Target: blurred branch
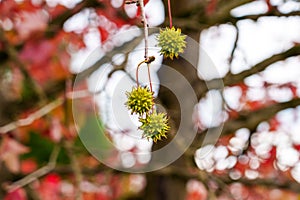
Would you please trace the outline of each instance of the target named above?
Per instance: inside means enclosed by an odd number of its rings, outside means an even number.
[[[180,177],[187,180],[194,179],[196,179],[205,184],[207,184],[209,180],[212,180],[216,182],[223,190],[224,188],[222,187],[228,187],[229,184],[236,183],[238,182],[243,184],[246,186],[259,186],[271,188],[276,188],[283,189],[298,193],[300,192],[300,185],[294,181],[282,181],[271,179],[259,179],[250,180],[252,179],[243,178],[236,180],[231,179],[230,177],[226,175],[222,175],[212,174],[197,169],[193,172],[186,170],[178,169],[175,167],[170,166],[155,172],[161,175],[170,176],[175,176]],[[227,193],[231,192],[225,188],[226,192]]]
[[[91,8],[104,7],[104,5],[100,2],[102,1],[92,0],[85,0],[78,4],[73,8],[64,12],[60,15],[51,20],[47,29],[45,33],[46,37],[50,38],[54,36],[58,31],[58,30],[62,29],[63,25],[69,18],[83,10],[85,8]]]
[[[103,64],[111,62],[112,57],[117,54],[122,53],[126,54],[127,56],[128,52],[130,52],[143,40],[144,36],[139,36],[130,41],[126,42],[122,45],[113,49],[112,51],[108,52],[101,58],[96,62],[85,70],[84,70],[77,75],[77,81],[79,81],[83,80],[89,76],[95,71],[100,68]],[[149,34],[154,34],[152,33],[156,32],[150,29],[149,32]]]
[[[54,169],[56,165],[56,161],[60,151],[60,147],[56,145],[53,149],[49,159],[49,161],[47,165],[37,170],[21,179],[11,184],[12,185],[5,186],[5,189],[9,192],[10,192],[17,189],[17,188],[24,187],[24,186],[45,175]]]
[[[228,186],[230,184],[239,182],[247,186],[260,186],[270,188],[276,188],[288,190],[294,192],[300,193],[300,184],[293,181],[281,181],[272,179],[258,179],[250,180],[252,179],[242,178],[237,180],[233,180],[227,175],[223,175],[211,174],[201,170],[197,169],[189,169],[183,170],[180,168],[172,166],[168,166],[160,170],[153,172],[154,174],[162,176],[170,176],[176,178],[182,179],[187,181],[191,179],[195,179],[201,181],[204,185],[208,184],[208,181],[211,180],[224,187]],[[100,165],[96,167],[89,169],[82,169],[82,173],[86,175],[93,175],[109,170],[116,174],[123,173],[127,174],[126,172],[118,171],[110,168],[104,165]],[[71,168],[64,168],[60,167],[55,169],[56,172],[62,174],[68,174],[72,173]],[[226,193],[228,190],[225,187]]]
[[[290,57],[296,56],[300,55],[300,45],[296,45],[286,51],[272,56],[253,66],[251,69],[240,72],[242,73],[235,74],[229,73],[223,78],[224,84],[225,85],[230,85],[238,83],[243,80],[247,77],[257,73],[261,72],[267,68],[269,66],[279,61],[282,61]]]
[[[229,177],[227,175],[221,176],[223,175],[217,175],[213,174],[214,177],[219,179],[228,185],[228,184],[237,183],[241,183],[246,186],[257,187],[255,186],[260,186],[270,188],[287,190],[298,193],[300,193],[300,187],[299,183],[290,180],[284,181],[280,181],[277,179],[257,179],[251,180],[246,178],[242,178],[237,180],[233,180]]]
[[[207,21],[209,25],[213,25],[225,23],[231,20],[231,10],[238,7],[254,1],[255,0],[232,0],[230,1],[225,1],[227,2],[221,5],[217,10],[211,17],[209,17]]]
[[[225,135],[232,134],[237,130],[241,128],[246,128],[250,130],[250,132],[255,132],[256,128],[261,122],[266,121],[270,119],[278,113],[278,112],[288,108],[294,108],[300,105],[300,98],[296,98],[289,101],[280,103],[275,103],[271,105],[264,107],[254,111],[253,110],[245,111],[240,112],[237,118],[231,119],[227,121],[222,125],[218,127],[210,128],[209,135],[205,133],[207,130],[203,131],[200,131],[198,135],[196,136],[192,145],[193,148],[197,149],[201,145],[205,145],[202,142],[204,137],[206,137],[206,144],[217,140],[215,139]]]
[[[238,21],[248,19],[255,21],[256,21],[260,18],[265,17],[287,17],[300,16],[300,11],[294,11],[286,13],[282,13],[275,9],[274,9],[269,12],[261,14],[253,15],[248,15],[237,17],[233,17],[231,22],[236,23]]]
[[[26,126],[30,125],[31,124],[36,120],[44,116],[56,108],[63,104],[63,99],[61,98],[59,98],[55,100],[44,106],[38,110],[31,114],[27,117],[23,119],[20,119],[16,121],[12,122],[1,127],[0,128],[0,135],[3,134],[5,134],[19,127]]]
[[[238,21],[247,20],[251,20],[256,21],[261,18],[266,17],[291,17],[300,16],[300,11],[294,11],[286,13],[282,13],[277,10],[278,9],[273,9],[270,11],[265,13],[252,15],[237,16],[237,17],[231,15],[230,11],[238,6],[243,5],[241,0],[240,2],[235,2],[230,5],[224,5],[226,7],[222,8],[222,7],[213,15],[208,17],[198,12],[196,12],[192,15],[188,17],[185,16],[173,18],[175,24],[180,27],[183,29],[181,30],[187,30],[200,31],[209,27],[227,23],[232,23],[230,24],[236,25]],[[248,3],[253,1],[249,1],[245,0]],[[166,21],[168,20],[167,18]],[[226,3],[227,4],[227,0]]]
[[[300,55],[300,45],[296,45],[285,51],[281,53],[277,54],[276,54],[266,59],[255,65],[251,68],[249,70],[245,70],[237,74],[233,74],[229,72],[223,79],[215,79],[207,81],[205,81],[199,78],[194,80],[192,83],[192,85],[195,91],[198,98],[198,99],[202,98],[204,94],[208,91],[208,87],[210,89],[221,89],[222,85],[219,84],[222,80],[225,87],[226,86],[233,85],[241,82],[247,77],[257,73],[261,72],[267,68],[269,66],[279,61],[282,61],[290,57],[296,56]]]

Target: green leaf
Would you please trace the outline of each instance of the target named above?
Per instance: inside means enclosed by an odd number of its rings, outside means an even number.
[[[79,133],[80,138],[82,142],[89,152],[99,159],[101,159],[99,160],[105,159],[111,156],[112,151],[114,148],[113,144],[111,142],[105,134],[105,129],[103,124],[101,120],[95,115],[91,115],[87,117],[85,124],[81,129]]]
[[[45,165],[49,160],[49,158],[51,154],[55,144],[49,139],[45,137],[44,137],[40,134],[34,132],[30,132],[30,138],[28,142],[26,144],[31,150],[29,153],[22,155],[21,159],[34,158],[39,165]],[[65,164],[69,163],[69,159],[66,153],[63,149],[61,149],[58,157],[57,162],[59,164]]]

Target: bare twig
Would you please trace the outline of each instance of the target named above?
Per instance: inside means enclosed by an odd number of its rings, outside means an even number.
[[[272,56],[253,66],[251,69],[243,71],[240,73],[236,74],[228,73],[224,78],[224,84],[227,85],[231,85],[237,83],[241,81],[245,78],[251,75],[261,72],[266,69],[266,68],[272,64],[276,63],[276,62],[284,60],[290,57],[296,56],[300,55],[300,45],[295,45],[286,51],[281,53],[276,54]]]
[[[113,50],[105,54],[105,56],[100,59],[95,63],[89,67],[85,70],[84,70],[77,75],[76,81],[79,81],[84,80],[89,76],[101,66],[106,63],[110,63],[111,62],[111,58],[118,53],[122,52],[126,53],[130,52],[142,41],[143,37],[139,36],[130,41],[124,43],[122,46],[114,48]]]
[[[5,189],[9,192],[10,192],[18,188],[23,187],[26,185],[27,185],[37,179],[47,174],[54,169],[56,165],[56,161],[60,151],[60,148],[57,144],[53,149],[49,159],[49,161],[47,165],[37,170],[21,179],[15,182],[10,185],[5,187]]]
[[[139,0],[140,7],[141,9],[142,19],[144,27],[144,33],[145,49],[145,54],[144,56],[145,60],[148,60],[148,23],[146,17],[144,6],[144,2],[143,0]]]
[[[256,128],[261,122],[266,121],[270,119],[275,116],[278,112],[288,108],[294,108],[300,105],[300,98],[296,98],[287,102],[277,103],[264,107],[255,111],[242,111],[239,113],[239,117],[232,119],[231,119],[226,122],[222,126],[213,128],[210,129],[210,133],[207,137],[206,144],[215,141],[215,138],[234,133],[237,130],[241,128],[246,128],[253,132],[257,129]],[[204,145],[202,140],[205,135],[204,134],[205,131],[201,131],[195,138],[191,148],[193,147],[198,148],[200,144]],[[221,135],[220,133],[221,130]]]
[[[300,16],[300,11],[294,11],[286,13],[282,13],[277,10],[272,10],[272,11],[265,13],[254,15],[246,15],[238,17],[236,17],[234,18],[234,22],[236,22],[242,20],[249,19],[255,21],[256,21],[260,18],[265,17],[289,17]]]
[[[202,98],[204,94],[209,90],[207,89],[220,89],[224,86],[222,85],[228,86],[236,84],[244,80],[245,78],[257,73],[259,73],[263,71],[269,66],[277,62],[285,60],[288,58],[300,55],[300,45],[296,45],[281,53],[275,54],[256,64],[254,66],[247,70],[245,70],[237,74],[233,74],[229,72],[223,79],[215,79],[207,81],[205,81],[199,78],[195,79],[192,83],[192,85],[196,93],[198,99]],[[223,84],[220,84],[221,81],[223,81]]]
[[[56,108],[63,104],[63,99],[61,98],[59,98],[51,102],[40,109],[31,114],[27,117],[23,119],[20,119],[16,121],[10,123],[1,127],[0,128],[0,135],[3,134],[5,134],[19,127],[26,126],[30,125],[31,124],[36,120],[44,116]]]
[[[23,119],[18,119],[18,120],[5,125],[1,127],[0,128],[0,136],[2,133],[2,135],[7,133],[11,131],[20,127],[27,126],[31,124],[36,120],[46,115],[58,107],[62,105],[64,101],[62,98],[59,98],[49,103],[38,110],[34,112],[25,118]],[[87,90],[81,90],[79,91],[74,91],[68,92],[66,96],[67,96],[68,99],[75,99],[84,98],[92,94]]]

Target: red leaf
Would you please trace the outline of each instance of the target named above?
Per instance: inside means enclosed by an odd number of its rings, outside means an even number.
[[[32,65],[44,65],[46,61],[47,63],[52,55],[50,54],[56,51],[56,46],[49,41],[47,40],[41,40],[39,41],[28,41],[25,45],[20,55],[20,58],[24,61],[31,64]]]
[[[14,14],[13,12],[16,7],[16,5],[17,5],[15,1],[4,1],[6,2],[1,2],[0,5],[0,19],[11,18],[12,18],[13,14]]]
[[[61,199],[60,195],[61,179],[57,174],[51,173],[53,174],[48,174],[41,182],[40,186],[37,188],[39,192],[41,199],[46,200],[59,200]]]
[[[278,121],[276,117],[274,118],[272,118],[269,123],[270,127],[270,131],[274,131],[277,130],[280,125],[281,125],[279,121]]]
[[[107,39],[109,35],[108,31],[101,27],[98,28],[98,29],[100,33],[101,37],[101,42],[105,42]]]
[[[59,184],[61,180],[61,179],[57,174],[51,173],[53,174],[49,174],[45,177],[44,182],[47,184]]]
[[[55,37],[53,40],[46,40],[28,41],[25,45],[20,54],[20,58],[26,66],[30,74],[36,81],[42,85],[48,82],[55,80],[59,80],[66,77],[68,74],[66,67],[62,65],[62,63],[67,64],[69,57],[64,56],[66,53],[63,49],[58,52],[59,40],[58,42]],[[62,57],[57,56],[58,53],[61,53]]]
[[[30,159],[26,159],[28,160],[23,160],[21,163],[21,171],[23,174],[27,174],[31,173],[37,169],[37,164],[34,160]]]
[[[25,191],[23,188],[18,188],[20,189],[17,189],[13,191],[8,193],[4,198],[4,200],[27,200],[26,192]]]

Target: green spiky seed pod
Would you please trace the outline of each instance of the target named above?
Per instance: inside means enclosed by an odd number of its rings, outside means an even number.
[[[138,86],[137,88],[133,88],[131,92],[126,92],[126,93],[128,100],[126,103],[126,104],[130,111],[131,109],[131,114],[135,113],[141,115],[148,112],[153,106],[153,94],[148,87],[142,87]]]
[[[158,42],[158,46],[161,47],[160,53],[166,58],[170,57],[172,60],[174,56],[177,58],[179,54],[184,52],[184,48],[186,47],[186,43],[185,38],[186,40],[186,35],[181,34],[181,29],[177,28],[177,30],[175,27],[169,28],[168,27],[163,30],[160,30],[160,32],[158,36],[157,37]]]
[[[143,132],[143,137],[148,138],[146,139],[151,139],[155,142],[157,142],[157,140],[161,140],[162,136],[163,137],[167,138],[166,134],[170,127],[168,124],[168,120],[166,114],[167,113],[158,113],[154,112],[144,117],[146,118],[140,118],[139,121],[143,124],[138,128],[141,129]]]

